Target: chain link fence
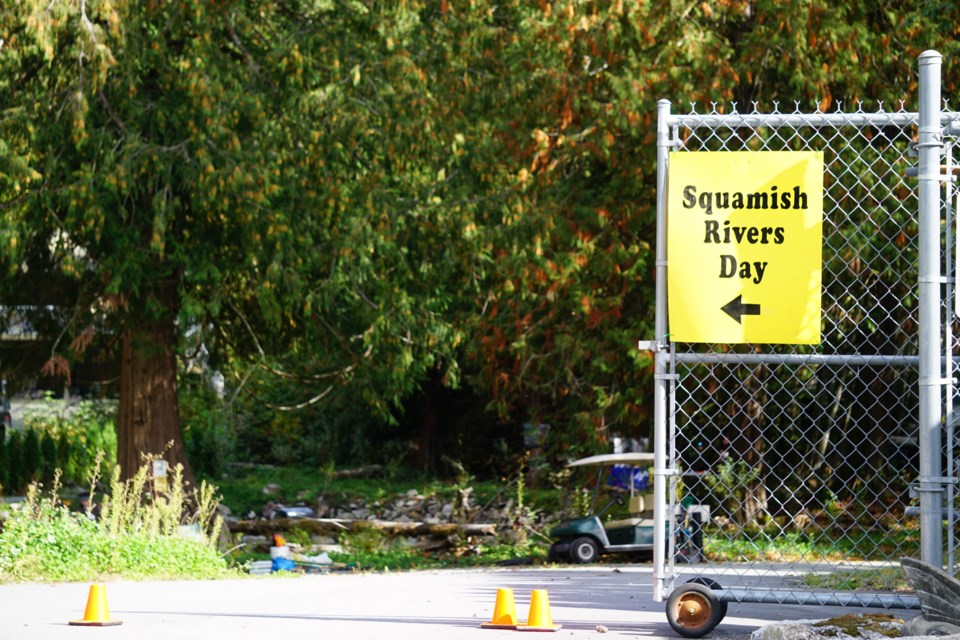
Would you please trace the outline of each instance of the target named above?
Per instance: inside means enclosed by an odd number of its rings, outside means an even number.
[[[664,552],[655,554],[655,593],[665,600],[676,586],[693,577],[718,590],[724,601],[830,604],[916,608],[899,565],[900,557],[933,558],[953,571],[956,542],[953,535],[954,436],[952,371],[953,333],[953,280],[924,273],[917,152],[923,148],[922,116],[899,105],[835,105],[830,112],[801,113],[799,105],[762,113],[757,105],[713,105],[678,115],[660,103],[660,188],[666,185],[669,152],[742,151],[816,151],[824,154],[821,342],[817,345],[693,344],[669,342],[664,315],[658,314],[664,332],[655,343],[659,400],[658,469],[663,502]],[[922,285],[939,287],[934,332],[946,347],[937,358],[937,375],[921,374]],[[937,230],[940,246],[932,260],[953,276],[953,212],[957,194],[949,181]],[[922,436],[924,387],[943,390],[943,439]],[[947,508],[924,521],[920,506],[924,490]],[[944,170],[932,178],[938,193],[952,167],[952,147],[947,141]],[[923,539],[921,522],[940,525],[939,535]],[[937,87],[937,130],[953,121],[952,114],[940,112]],[[658,254],[658,268],[669,268],[667,256]],[[659,290],[658,307],[666,302],[665,291]],[[932,539],[937,551],[923,551]]]

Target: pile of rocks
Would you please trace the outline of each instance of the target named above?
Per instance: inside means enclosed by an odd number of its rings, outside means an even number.
[[[452,522],[506,522],[516,517],[518,511],[512,499],[485,505],[472,504],[473,487],[458,489],[456,497],[450,502],[437,496],[423,496],[415,488],[387,499],[369,501],[359,498],[335,504],[322,495],[314,504],[309,505],[303,500],[304,496],[298,496],[296,508],[273,499],[282,493],[282,488],[274,483],[264,486],[263,493],[269,498],[259,513],[248,511],[245,519],[289,517],[286,512],[293,508],[306,509],[311,517],[363,520],[386,520],[402,522],[411,522],[415,521],[431,523]]]
[[[444,500],[436,496],[423,496],[415,488],[386,500],[365,501],[361,499],[349,501],[336,507],[328,507],[322,497],[317,503],[317,515],[345,519],[373,519],[403,522],[411,522],[416,521],[434,524],[446,522],[466,523],[471,522],[485,522],[498,523],[507,521],[513,505],[509,502],[497,507],[473,505],[471,500],[473,488],[459,489],[456,498],[451,501]]]

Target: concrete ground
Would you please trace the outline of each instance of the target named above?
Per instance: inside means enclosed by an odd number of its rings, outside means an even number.
[[[547,590],[547,607],[539,609],[562,627],[555,636],[566,638],[677,638],[666,619],[664,605],[653,601],[650,565],[602,565],[590,567],[488,569],[369,574],[335,573],[289,577],[270,577],[212,581],[142,582],[106,582],[104,599],[111,619],[122,621],[122,625],[96,628],[69,626],[68,621],[82,619],[90,590],[89,584],[42,584],[0,585],[0,638],[57,639],[68,637],[155,640],[228,637],[236,640],[273,638],[428,639],[509,638],[518,631],[480,629],[480,623],[491,621],[498,588],[512,588],[519,622],[528,619],[532,590]],[[779,621],[826,618],[847,613],[876,612],[868,609],[813,606],[730,603],[726,619],[707,637],[742,640],[762,626]],[[916,614],[912,611],[891,611],[906,618]]]

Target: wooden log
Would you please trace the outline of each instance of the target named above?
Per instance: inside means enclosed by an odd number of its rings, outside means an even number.
[[[388,535],[423,536],[443,537],[459,533],[465,535],[490,536],[496,535],[496,524],[406,522],[375,520],[355,520],[316,518],[279,518],[271,520],[240,520],[227,523],[230,532],[258,535],[269,535],[276,532],[284,532],[296,528],[302,529],[315,534],[328,534],[346,531],[353,532],[367,530],[376,530]]]
[[[377,464],[373,464],[351,469],[336,470],[332,472],[331,477],[337,479],[357,477],[377,476],[381,473],[383,469],[382,465]]]

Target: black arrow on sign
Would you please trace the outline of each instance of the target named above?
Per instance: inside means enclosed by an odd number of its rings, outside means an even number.
[[[741,317],[747,315],[760,315],[760,304],[744,304],[741,300],[743,295],[739,295],[722,307],[722,310],[739,323],[741,323]]]

